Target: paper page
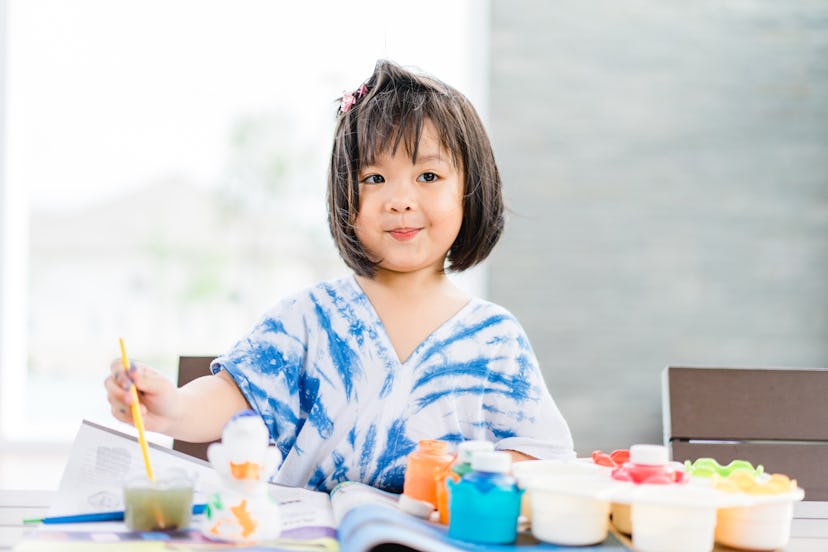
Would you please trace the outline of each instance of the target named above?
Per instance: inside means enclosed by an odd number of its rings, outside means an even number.
[[[124,506],[122,489],[125,478],[146,473],[142,453],[136,437],[84,420],[76,436],[54,501],[49,511],[49,516],[55,516],[123,510]],[[195,482],[194,504],[205,503],[208,496],[219,488],[219,477],[207,462],[149,442],[149,457],[154,473],[162,473],[166,470],[176,468],[184,470]]]
[[[352,481],[347,481],[339,484],[331,491],[331,503],[334,517],[337,527],[341,522],[344,515],[355,507],[367,504],[380,505],[390,507],[396,510],[398,506],[399,495],[378,489],[363,483]]]
[[[541,542],[528,533],[518,533],[516,542],[499,544],[466,541],[453,538],[448,535],[448,527],[414,517],[399,510],[378,505],[365,505],[354,510],[346,518],[340,527],[339,534],[341,550],[371,550],[384,545],[389,549],[399,549],[400,545],[411,550],[433,552],[552,552],[566,550],[581,552],[626,552],[631,549],[624,544],[611,532],[603,542],[593,545],[569,547],[563,545]]]
[[[270,491],[271,496],[276,498],[280,506],[280,512],[282,519],[282,538],[295,538],[300,539],[330,537],[335,538],[336,528],[329,495],[323,492],[312,491],[307,489],[272,485]]]
[[[376,505],[364,505],[347,518],[340,528],[339,534],[341,550],[371,550],[382,545],[402,545],[412,550],[435,552],[458,552],[464,549],[456,546],[447,539],[446,529],[416,518],[398,510]]]

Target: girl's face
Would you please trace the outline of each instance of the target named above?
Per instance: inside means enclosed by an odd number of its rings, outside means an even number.
[[[463,172],[455,166],[449,153],[442,149],[434,125],[426,120],[421,136],[416,163],[412,162],[411,157],[401,146],[393,156],[388,151],[377,157],[373,165],[362,167],[359,173],[359,205],[355,231],[357,237],[372,259],[381,261],[377,270],[408,273],[426,269],[442,271],[445,258],[460,229],[462,221]]]

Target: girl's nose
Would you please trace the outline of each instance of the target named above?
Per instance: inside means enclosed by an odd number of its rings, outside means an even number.
[[[397,184],[388,187],[390,194],[387,202],[387,206],[390,211],[397,212],[404,212],[412,210],[416,203],[411,185]]]
[[[412,208],[412,202],[408,201],[404,198],[392,198],[389,204],[389,208],[391,211],[400,212],[410,211]]]

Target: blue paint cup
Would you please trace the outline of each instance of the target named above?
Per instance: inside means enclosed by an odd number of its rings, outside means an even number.
[[[523,491],[518,487],[515,479],[508,474],[511,466],[511,456],[505,452],[478,452],[472,459],[472,472],[465,475],[458,481],[448,481],[450,518],[449,529],[449,537],[476,543],[502,544],[513,543],[517,536],[517,525]]]

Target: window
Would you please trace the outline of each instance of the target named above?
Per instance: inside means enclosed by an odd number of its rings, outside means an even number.
[[[262,0],[238,2],[79,0],[70,4],[49,0],[0,1],[6,24],[0,32],[6,64],[0,67],[0,120],[6,139],[0,143],[0,232],[2,329],[0,333],[0,436],[5,441],[71,439],[82,417],[112,423],[101,384],[122,335],[131,357],[145,361],[174,377],[178,354],[217,354],[227,348],[277,299],[312,282],[346,272],[330,240],[325,219],[324,188],[337,96],[368,77],[377,58],[385,57],[429,71],[464,91],[482,108],[481,3],[424,1],[416,5],[378,1],[286,3]]]

